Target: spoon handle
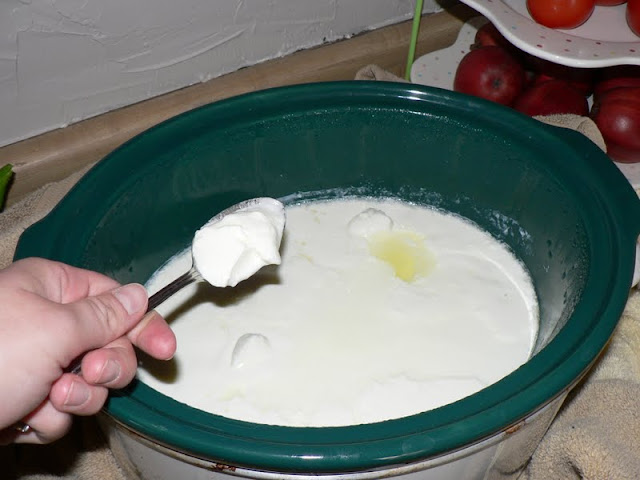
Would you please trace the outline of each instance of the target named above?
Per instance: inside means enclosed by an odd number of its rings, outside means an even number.
[[[192,283],[201,279],[199,272],[193,266],[189,271],[179,277],[149,297],[147,312],[153,310],[171,296],[184,287]]]

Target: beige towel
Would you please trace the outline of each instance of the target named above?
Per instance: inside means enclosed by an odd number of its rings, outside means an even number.
[[[356,74],[355,80],[376,81],[384,81],[395,82],[408,83],[406,80],[392,73],[387,71],[376,65],[368,65],[361,68]]]
[[[586,480],[621,479],[636,480],[640,478],[640,291],[634,289],[622,318],[605,353],[583,383],[574,391],[561,410],[535,452],[524,477],[529,480],[558,479],[582,479]]]
[[[525,474],[526,480],[577,479],[613,479],[640,478],[640,303],[640,292],[635,292],[630,299],[625,313],[609,347],[591,374],[566,403],[536,452]],[[44,446],[18,446],[0,447],[0,478],[27,480],[125,480],[133,477],[120,470],[93,418],[82,418],[76,422],[70,435],[52,445]],[[86,169],[59,182],[47,185],[0,214],[0,268],[10,264],[19,235],[32,223],[45,216],[84,173]],[[369,66],[359,72],[357,79],[396,81],[405,81],[375,66]],[[593,127],[580,118],[569,118],[569,128],[580,129],[588,136]]]
[[[46,185],[25,198],[17,204],[0,213],[0,268],[4,268],[10,264],[13,258],[15,247],[20,236],[26,228],[44,217],[89,169],[90,165],[71,175],[62,181]]]

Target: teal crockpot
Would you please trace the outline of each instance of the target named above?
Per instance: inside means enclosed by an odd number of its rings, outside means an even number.
[[[122,282],[145,282],[167,259],[190,243],[194,231],[215,213],[246,198],[265,196],[286,199],[298,194],[310,200],[348,195],[396,197],[412,203],[429,205],[466,217],[509,246],[530,271],[540,303],[540,324],[535,353],[527,363],[497,383],[455,403],[409,417],[366,425],[325,428],[280,427],[237,421],[200,411],[168,398],[139,381],[112,394],[104,411],[109,419],[144,442],[192,458],[235,469],[292,474],[335,474],[343,472],[373,472],[439,457],[478,444],[517,425],[563,395],[586,373],[610,338],[625,306],[632,277],[636,242],[640,229],[640,201],[624,176],[598,147],[576,131],[549,126],[499,105],[449,91],[415,85],[374,82],[335,82],[285,87],[251,93],[204,106],[164,122],[127,142],[93,167],[48,216],[23,233],[14,258],[40,256],[103,272]]]

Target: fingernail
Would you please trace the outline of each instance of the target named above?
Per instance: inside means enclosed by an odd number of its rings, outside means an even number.
[[[90,393],[89,388],[84,382],[80,381],[74,381],[71,385],[64,403],[65,406],[72,407],[77,407],[83,405],[89,398]]]
[[[114,296],[118,299],[125,309],[130,315],[139,311],[143,308],[147,300],[147,294],[144,288],[138,284],[131,284],[120,287],[113,291]]]
[[[108,360],[105,364],[100,375],[98,381],[95,383],[102,384],[106,384],[111,382],[115,380],[119,377],[121,369],[119,363],[112,360]]]

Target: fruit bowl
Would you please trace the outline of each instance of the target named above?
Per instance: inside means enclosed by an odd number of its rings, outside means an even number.
[[[454,77],[458,66],[463,57],[469,52],[477,31],[490,20],[480,15],[470,19],[462,25],[456,41],[449,47],[426,54],[416,59],[412,65],[410,79],[412,83],[440,88],[448,90],[453,90]],[[615,163],[635,189],[640,189],[640,163]],[[592,102],[589,97],[589,106]]]
[[[522,50],[533,55],[555,63],[574,67],[593,68],[626,64],[640,65],[640,38],[631,31],[626,22],[625,15],[626,4],[609,7],[596,6],[592,16],[582,25],[572,30],[559,30],[548,28],[535,22],[527,11],[526,0],[461,0],[466,4],[488,18],[509,41]]]

